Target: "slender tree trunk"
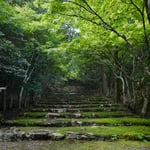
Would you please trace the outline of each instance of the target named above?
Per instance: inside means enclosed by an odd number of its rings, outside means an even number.
[[[26,85],[30,78],[35,68],[35,61],[34,64],[33,62],[34,54],[34,50],[31,58],[30,64],[30,65],[28,65],[24,75],[23,84],[20,91],[19,96],[19,109],[23,108],[22,107],[23,95],[24,89],[24,85]],[[33,64],[33,66],[32,64],[31,66],[32,62]]]
[[[7,107],[6,100],[6,90],[3,90],[3,109],[5,112]]]
[[[145,91],[145,92],[144,94],[144,89],[142,92],[142,96],[144,101],[143,100],[143,104],[141,112],[141,113],[144,117],[146,113],[148,108],[148,90]]]
[[[150,0],[144,0],[145,2],[147,14],[147,16],[150,24]]]
[[[136,93],[134,79],[135,81],[134,75],[135,77],[134,73],[135,75],[135,57],[134,55],[132,65],[133,69],[132,67],[132,73],[134,76],[133,75],[132,87],[133,99],[133,103],[136,104]]]
[[[148,100],[145,96],[144,99],[144,100],[141,112],[141,113],[144,117],[147,111],[148,104]]]
[[[127,102],[127,100],[125,92],[125,82],[123,78],[124,77],[119,76],[118,78],[122,81],[122,90],[123,100],[123,104],[126,104]]]
[[[30,71],[29,73],[29,66],[28,69],[26,71],[24,81],[23,79],[23,84],[20,91],[19,98],[19,109],[21,109],[22,105],[23,98],[24,86],[25,85],[26,85],[32,74],[34,69],[34,65],[33,67]]]
[[[125,78],[125,81],[127,89],[127,106],[133,110],[135,109],[135,102],[132,100],[130,92],[130,88],[129,85],[128,80],[129,79]]]
[[[121,103],[121,88],[120,79],[116,78],[115,85],[115,102],[120,103]]]
[[[130,104],[132,99],[131,98],[130,89],[127,78],[125,78],[126,88],[127,86],[127,93],[128,101]],[[135,105],[135,103],[133,103],[133,108]]]
[[[24,86],[22,86],[19,94],[19,109],[23,108],[22,107],[23,94],[24,90]]]
[[[118,50],[117,50],[115,51],[114,52],[114,58],[115,62],[116,72],[115,87],[115,98],[117,103],[121,103],[121,86],[120,79],[118,77],[120,73],[119,69],[117,68],[120,68],[119,63],[118,65],[119,59],[118,54]]]

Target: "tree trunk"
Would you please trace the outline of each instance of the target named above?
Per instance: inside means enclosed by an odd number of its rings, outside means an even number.
[[[133,103],[136,104],[136,93],[134,79],[135,81],[135,75],[134,75],[132,79],[133,80],[132,83],[132,89],[133,99]],[[136,57],[134,55],[133,59],[132,64],[133,69],[132,67],[132,74],[135,74],[135,65],[136,66],[135,62],[136,58],[135,60]]]
[[[35,63],[34,61],[33,65],[31,65],[34,57],[34,50],[31,58],[30,65],[28,65],[24,75],[23,84],[20,91],[19,96],[19,109],[23,108],[22,107],[23,94],[24,90],[24,85],[26,85],[32,74],[35,68]]]
[[[145,0],[146,9],[147,13],[147,16],[150,24],[150,0]]]
[[[3,95],[3,111],[5,111],[7,106],[6,105],[6,90],[4,90]]]
[[[117,50],[115,51],[114,52],[114,60],[116,71],[115,69],[116,74],[115,77],[116,75],[115,84],[115,102],[120,103],[121,103],[121,86],[120,79],[117,77],[120,76],[120,69],[119,71],[120,66],[119,63],[118,50]]]
[[[147,111],[148,104],[148,100],[145,96],[144,99],[144,100],[141,112],[141,113],[144,117]]]
[[[147,111],[148,105],[148,90],[146,90],[144,94],[144,91],[142,91],[142,95],[144,102],[143,100],[143,104],[141,112],[142,116],[146,116],[145,115]]]
[[[129,103],[131,103],[131,98],[130,89],[127,78],[125,78],[125,81],[127,89],[127,95]],[[133,105],[135,106],[135,102]]]
[[[122,90],[123,100],[123,104],[126,104],[127,102],[127,100],[125,92],[125,83],[123,77],[119,76],[118,78],[122,81]]]
[[[19,95],[19,109],[23,108],[22,107],[22,103],[23,97],[24,87],[22,85]]]
[[[121,90],[120,79],[116,78],[115,85],[115,102],[120,103],[121,103],[121,91],[120,88]]]

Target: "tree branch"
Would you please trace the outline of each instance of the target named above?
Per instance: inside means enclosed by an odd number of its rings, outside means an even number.
[[[139,8],[134,2],[133,0],[130,0],[131,4],[134,6],[140,14],[142,19],[143,29],[144,31],[145,42],[146,42],[147,47],[149,49],[149,42],[148,41],[147,33],[146,32],[145,16],[144,16],[144,10],[145,10],[145,7],[144,4],[143,5],[142,9]],[[144,2],[143,3],[144,3]]]
[[[68,0],[67,2],[74,4],[79,7],[81,8],[81,7],[87,11],[91,13],[93,12],[89,10],[84,6],[74,1]]]
[[[131,4],[136,8],[138,12],[142,15],[143,13],[139,7],[135,4],[133,0],[130,0]]]
[[[84,6],[76,2],[72,1],[69,0],[68,2],[72,3],[80,7],[85,8],[83,9],[87,11],[87,12],[92,14],[96,16],[97,18],[98,16],[98,19],[103,23],[101,24],[97,24],[96,22],[96,24],[101,26],[107,30],[109,30],[113,32],[119,37],[123,39],[130,47],[132,47],[132,43],[129,41],[127,37],[119,32],[113,27],[108,23],[94,10],[92,8],[88,3],[86,0],[83,1],[86,5],[88,8],[88,9]],[[85,18],[75,14],[76,15],[72,15],[72,16],[77,17],[84,19],[85,19]],[[88,19],[86,17],[86,20],[90,20],[90,22],[94,23],[93,22],[92,20],[88,18]]]
[[[148,0],[144,0],[145,2],[146,10],[149,23],[150,23],[150,1]]]
[[[84,20],[88,21],[99,26],[102,26],[102,24],[94,21],[91,19],[84,17],[80,15],[74,14],[70,14],[58,13],[58,14],[71,17],[75,17],[80,18]]]

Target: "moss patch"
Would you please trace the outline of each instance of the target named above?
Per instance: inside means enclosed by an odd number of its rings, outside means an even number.
[[[11,120],[4,123],[4,125],[13,126],[42,126],[45,121],[44,119],[40,119],[26,118],[18,118],[20,119],[12,120],[11,122]]]
[[[30,118],[40,118],[45,117],[48,112],[28,112],[23,114],[25,115],[23,116]]]
[[[96,118],[92,119],[94,118],[89,119],[85,118],[81,119],[71,119],[67,118],[55,119],[43,119],[29,118],[23,117],[25,118],[20,118],[9,122],[9,121],[7,122],[11,124],[9,125],[26,126],[47,126],[50,124],[48,123],[54,122],[53,125],[54,125],[56,121],[57,125],[61,126],[61,122],[62,124],[62,126],[72,126],[72,124],[75,125],[79,125],[81,121],[81,125],[94,125],[92,124],[98,125],[115,126],[120,126],[127,125],[125,126],[141,125],[150,126],[150,119],[138,118],[127,117],[115,118],[100,118],[102,119]]]
[[[98,118],[98,117],[102,118],[107,117],[105,118],[110,117],[118,117],[129,116],[133,116],[133,114],[132,113],[128,113],[124,111],[117,111],[119,112],[115,111],[116,112],[111,111],[113,112],[82,112],[83,116],[88,117],[94,117],[94,116]]]
[[[100,118],[96,119],[83,119],[80,121],[85,122],[89,122],[105,124],[112,125],[116,125],[114,124],[119,125],[119,124],[122,125],[143,125],[150,126],[150,119],[138,118],[126,117],[122,117],[120,118],[106,118],[98,119]]]
[[[93,133],[93,134],[101,137],[105,139],[109,139],[111,137],[115,138],[116,140],[118,139],[135,140],[146,140],[150,141],[150,129],[149,127],[141,126],[135,126],[127,127],[123,126],[119,127],[115,127],[97,126],[87,126],[89,127],[82,126],[84,127],[70,127],[52,128],[46,128],[46,129],[47,129],[55,131],[65,135],[67,135],[67,133],[71,131],[72,132],[81,133],[79,134]],[[34,127],[21,127],[23,128],[19,128],[23,131],[30,132],[28,131],[43,129],[45,128]]]

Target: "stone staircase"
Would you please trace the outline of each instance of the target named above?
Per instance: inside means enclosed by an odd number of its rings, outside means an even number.
[[[107,140],[112,141],[120,139],[135,140],[150,140],[150,119],[141,118],[132,113],[125,107],[119,104],[112,103],[110,99],[104,98],[97,96],[73,95],[65,99],[63,97],[51,98],[47,100],[39,102],[30,112],[26,112],[14,120],[9,120],[2,122],[2,125],[8,128],[5,132],[1,133],[0,137],[1,141],[4,138],[10,140],[30,140],[28,139],[37,140],[44,140],[48,139],[55,140],[67,139],[90,140]]]

